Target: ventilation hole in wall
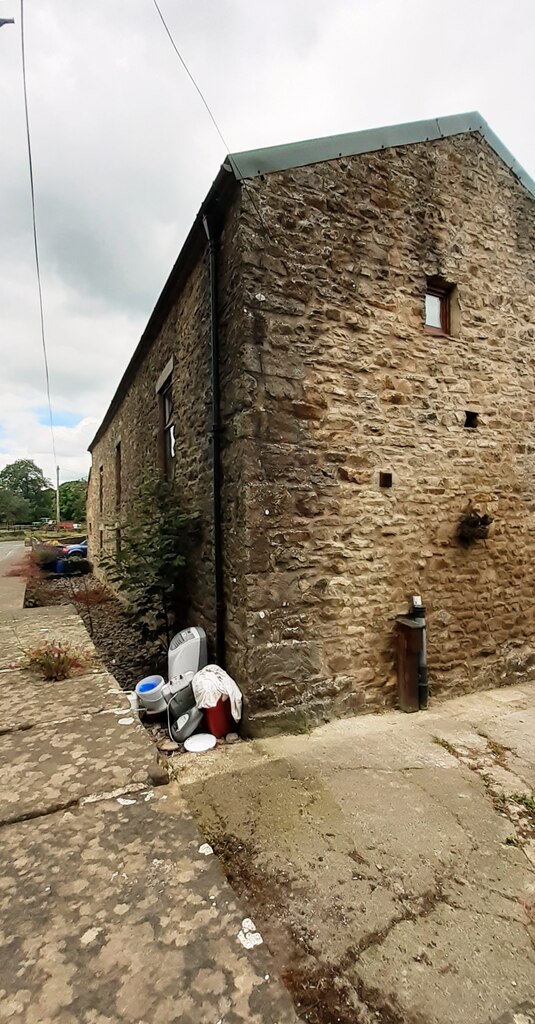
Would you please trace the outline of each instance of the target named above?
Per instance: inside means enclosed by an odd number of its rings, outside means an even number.
[[[392,472],[385,472],[381,471],[379,474],[379,486],[382,488],[392,488]]]
[[[478,416],[478,412],[472,411],[465,411],[465,418],[464,427],[470,429],[475,429],[479,426]]]

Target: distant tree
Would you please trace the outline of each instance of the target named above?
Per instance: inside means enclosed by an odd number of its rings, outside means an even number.
[[[26,500],[29,506],[31,521],[52,516],[54,505],[53,499],[54,493],[51,483],[44,475],[41,469],[31,460],[17,460],[3,469],[0,473],[0,487],[13,495]]]
[[[55,520],[56,516],[56,492],[54,488],[48,488],[42,492],[42,499],[41,508],[44,509],[41,515],[35,517],[36,519],[43,518],[51,518]]]
[[[5,488],[0,487],[0,522],[10,524],[29,524],[32,520],[31,507],[29,502],[24,498],[19,495],[13,494]]]
[[[59,489],[60,495],[60,516],[63,521],[85,522],[86,516],[86,504],[87,482],[84,478],[65,482],[61,484]]]

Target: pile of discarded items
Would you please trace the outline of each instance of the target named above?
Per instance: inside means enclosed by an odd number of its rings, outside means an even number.
[[[168,682],[160,675],[148,676],[140,681],[135,688],[138,709],[150,717],[162,716],[166,720],[170,738],[177,743],[183,743],[186,749],[200,751],[215,745],[217,739],[234,732],[242,714],[242,695],[237,685],[225,671],[215,664],[207,665],[207,646],[206,635],[202,627],[189,627],[176,634],[171,641],[168,651]]]

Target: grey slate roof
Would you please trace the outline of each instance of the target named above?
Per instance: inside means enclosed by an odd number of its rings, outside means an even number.
[[[494,133],[478,112],[467,113],[338,135],[277,146],[229,154],[227,160],[237,180],[241,180],[323,161],[444,138],[464,133],[479,133],[527,189],[535,196],[535,182],[522,167]]]

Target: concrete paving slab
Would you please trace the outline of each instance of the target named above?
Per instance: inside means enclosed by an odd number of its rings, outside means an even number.
[[[0,840],[3,856],[0,877],[0,1020],[15,1024],[109,1024],[125,1020],[141,1024],[246,1024],[296,1024],[291,1000],[274,975],[272,960],[247,914],[238,908],[233,894],[179,796],[175,783],[157,791],[147,786],[147,769],[154,764],[155,748],[111,676],[100,670],[51,685],[41,681],[25,670],[8,668],[27,648],[46,639],[66,640],[96,655],[87,632],[72,607],[0,612],[0,693],[4,733],[0,737]]]
[[[513,753],[514,757],[523,763],[523,768],[529,770],[532,780],[531,784],[535,786],[535,778],[531,773],[535,764],[535,709],[527,708],[520,711],[512,711],[505,715],[499,720],[494,720],[488,723],[486,733],[489,738],[509,748]]]
[[[478,851],[486,856],[494,854],[511,830],[507,819],[494,811],[488,797],[486,784],[482,778],[461,770],[454,775],[438,769],[421,772],[409,772],[411,786],[425,794],[428,801],[439,809],[447,828],[446,849],[460,854]],[[460,845],[455,847],[455,835],[460,839]]]
[[[11,671],[3,677],[7,682],[2,682],[3,674],[0,670],[0,734],[17,729],[26,729],[33,725],[40,727],[53,722],[76,718],[87,713],[95,714],[105,710],[120,709],[126,713],[131,708],[126,694],[120,690],[115,679],[107,673],[96,669],[89,674],[76,675],[66,680],[52,682],[43,680],[30,671]]]
[[[129,713],[103,712],[43,728],[36,727],[24,732],[13,732],[0,736],[0,824],[46,813],[53,809],[90,796],[147,783],[149,765],[154,758],[153,748],[144,730]]]
[[[462,912],[445,897],[429,915],[401,921],[376,943],[360,954],[355,965],[355,983],[365,990],[375,991],[380,977],[383,1005],[398,1013],[402,1020],[417,1020],[431,1024],[442,1024],[446,1020],[472,1021],[476,1024],[487,1024],[497,1015],[522,1000],[532,998],[534,993],[535,953],[526,946],[526,934],[523,922],[510,918],[495,919],[493,911]],[[452,990],[458,992],[459,1007],[452,1006]],[[348,977],[354,976],[350,967]]]
[[[509,694],[503,689],[433,706],[431,713],[404,716],[398,713],[333,722],[305,736],[273,737],[214,754],[201,773],[193,762],[178,757],[182,789],[243,897],[251,904],[283,975],[302,1005],[333,1012],[332,1019],[387,1024],[488,1024],[497,1020],[525,1024],[523,1017],[515,1018],[513,1008],[533,1001],[535,990],[535,877],[529,806],[506,800],[504,787],[524,793],[519,767],[526,770],[532,749],[535,687],[531,682]],[[239,871],[232,866],[235,856],[244,858]]]
[[[45,608],[25,609],[21,611],[2,613],[0,624],[0,669],[7,669],[14,663],[25,657],[29,649],[39,646],[44,641],[60,641],[73,644],[94,657],[95,651],[89,635],[75,609],[70,605]]]
[[[369,771],[359,772],[357,779],[348,772],[345,778],[339,773],[328,787],[345,815],[347,827],[355,837],[358,851],[371,863],[380,865],[384,876],[395,875],[411,894],[421,894],[433,886],[437,875],[447,873],[453,864],[468,856],[473,846],[472,827],[477,812],[474,807],[482,796],[480,787],[468,784],[456,773],[452,776],[455,780],[450,806],[440,798],[450,786],[445,778],[446,770],[425,770],[425,780],[420,784],[421,771],[404,772],[383,777]],[[488,827],[489,814],[485,804],[484,827]],[[459,808],[464,796],[466,808]],[[503,839],[508,830],[502,826]],[[464,790],[463,796],[459,796],[459,790]],[[497,830],[493,827],[493,839]]]
[[[14,1024],[115,1024],[121,1022],[144,1024],[293,1024],[297,1021],[288,994],[273,977],[273,966],[264,944],[246,950],[239,938],[245,919],[213,855],[201,853],[202,840],[175,787],[135,795],[130,802],[107,801],[2,829],[3,875],[0,884],[0,1020]]]
[[[493,1024],[535,1024],[535,1001],[530,1000],[516,1005],[511,1009],[501,1016],[498,1021],[494,1021]]]
[[[2,612],[1,619],[1,626],[15,624],[26,632],[39,631],[43,628],[48,628],[50,624],[71,621],[75,623],[77,616],[79,621],[78,630],[84,632],[85,627],[72,604],[67,604],[43,606]]]

